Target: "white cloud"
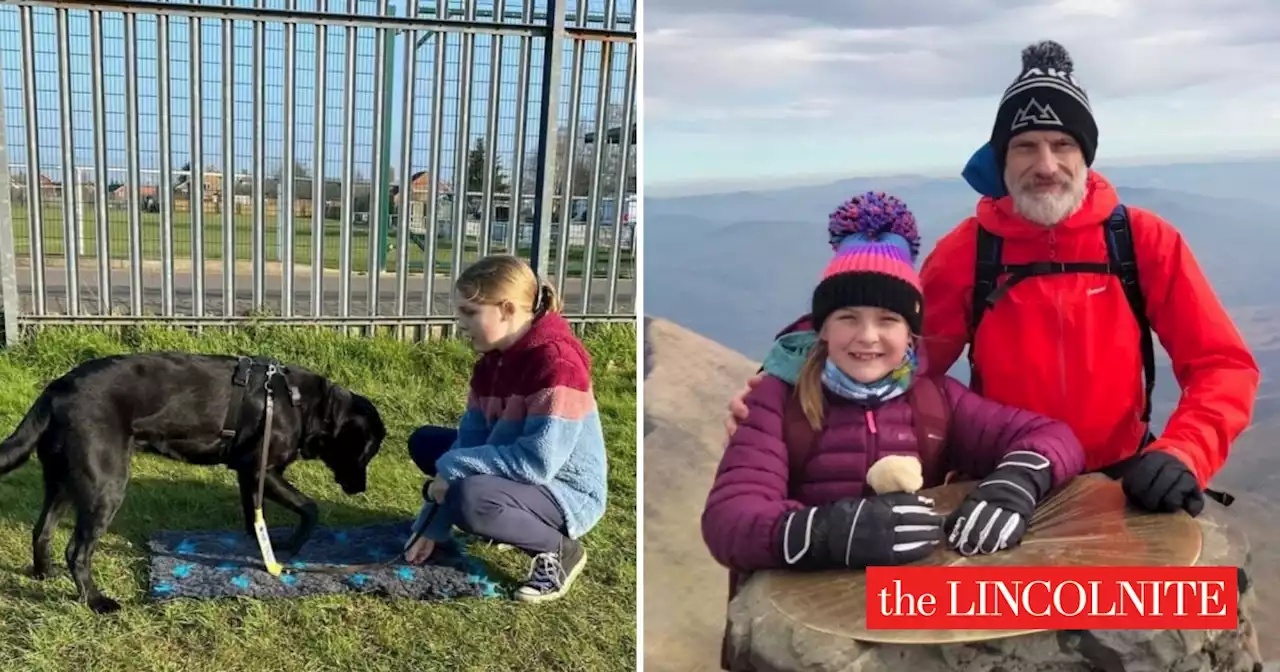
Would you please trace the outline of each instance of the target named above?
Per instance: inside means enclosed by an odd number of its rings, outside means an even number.
[[[1198,87],[1222,97],[1280,77],[1280,5],[1266,0],[1062,0],[1050,3],[912,0],[851,2],[776,3],[763,0],[658,0],[646,3],[645,120],[659,129],[670,123],[690,132],[701,123],[709,134],[721,131],[725,123],[746,129],[774,119],[838,118],[849,110],[879,109],[891,114],[895,106],[937,105],[968,98],[994,101],[1019,71],[1021,48],[1040,39],[1057,39],[1073,54],[1077,76],[1095,101],[1164,95]]]

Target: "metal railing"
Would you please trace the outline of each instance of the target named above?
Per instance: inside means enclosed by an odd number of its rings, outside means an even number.
[[[0,284],[6,340],[12,342],[24,328],[44,324],[232,324],[252,321],[388,328],[420,338],[436,328],[452,333],[451,286],[463,267],[487,253],[514,253],[526,258],[563,294],[570,321],[635,321],[635,0],[461,0],[393,7],[388,0],[223,0],[224,4],[66,0],[13,0],[0,8],[0,110],[19,102],[0,132]]]

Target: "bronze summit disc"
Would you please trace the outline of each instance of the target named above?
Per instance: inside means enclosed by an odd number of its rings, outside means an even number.
[[[1078,476],[1038,507],[1020,546],[988,555],[963,556],[946,546],[913,566],[1025,566],[1048,565],[1071,566],[1193,566],[1199,559],[1203,537],[1199,524],[1186,513],[1147,513],[1128,506],[1119,482],[1100,475]],[[798,573],[779,571],[760,573],[757,577],[777,611],[813,629],[869,643],[898,644],[939,644],[975,642],[1043,631],[1039,630],[868,630],[865,621],[865,572],[861,570],[837,570],[822,572]],[[935,500],[938,512],[952,512],[977,482],[963,482],[920,491]]]

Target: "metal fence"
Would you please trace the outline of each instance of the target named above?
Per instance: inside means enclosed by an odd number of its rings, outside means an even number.
[[[435,0],[397,7],[386,0],[220,0],[225,4],[65,0],[17,0],[0,9],[0,79],[4,122],[0,130],[0,272],[6,341],[33,325],[161,322],[188,325],[236,324],[251,321],[386,327],[418,337],[435,328],[452,331],[451,282],[467,264],[489,253],[521,254],[564,295],[567,317],[578,322],[635,320],[636,0]]]

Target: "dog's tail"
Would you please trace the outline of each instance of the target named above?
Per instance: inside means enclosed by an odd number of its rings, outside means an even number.
[[[24,464],[37,447],[39,439],[49,424],[52,413],[52,404],[50,396],[46,391],[38,397],[10,436],[0,443],[0,475],[13,471]]]

